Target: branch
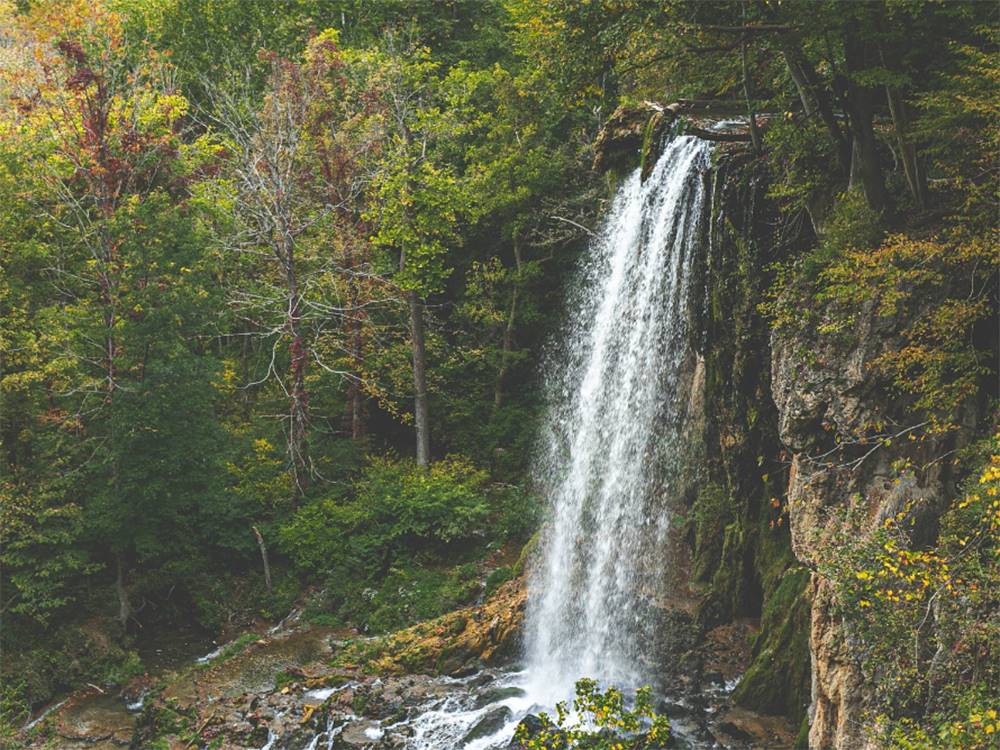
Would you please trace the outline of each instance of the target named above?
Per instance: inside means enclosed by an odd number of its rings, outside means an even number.
[[[750,134],[745,132],[713,131],[700,128],[695,126],[688,125],[683,129],[683,134],[695,136],[706,140],[720,142],[750,142],[751,138]]]
[[[596,237],[596,233],[584,226],[570,219],[555,215],[548,217],[553,220],[556,220],[564,222],[576,227],[582,230],[592,237]]]

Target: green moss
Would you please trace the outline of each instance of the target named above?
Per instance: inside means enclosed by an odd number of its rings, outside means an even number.
[[[523,574],[533,555],[537,550],[540,538],[540,531],[536,531],[525,544],[521,551],[518,559],[512,569],[512,577],[515,578],[519,577]]]
[[[811,574],[805,567],[793,567],[784,571],[777,586],[766,598],[761,620],[761,630],[753,645],[753,660],[733,694],[734,701],[747,708],[764,713],[787,715],[797,722],[803,716],[809,701],[810,670],[809,633],[810,604],[807,591]]]
[[[804,715],[801,722],[795,741],[794,746],[795,750],[809,750],[809,737],[810,725],[808,715]]]
[[[692,570],[692,578],[699,582],[709,582],[717,572],[722,561],[723,545],[723,530],[732,517],[732,507],[729,496],[719,484],[710,482],[701,487],[691,510],[690,522],[693,526],[694,538],[694,552]]]
[[[657,148],[663,115],[659,112],[654,112],[648,119],[644,127],[642,143],[640,151],[640,173],[643,180],[648,176],[659,155]]]

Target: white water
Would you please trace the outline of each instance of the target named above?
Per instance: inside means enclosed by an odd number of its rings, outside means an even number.
[[[549,499],[552,516],[541,544],[543,559],[530,582],[527,630],[528,694],[544,706],[572,696],[574,681],[584,676],[627,688],[651,681],[641,666],[643,648],[649,650],[651,618],[644,615],[644,604],[657,599],[663,574],[663,549],[669,519],[660,500],[679,432],[680,372],[686,353],[685,315],[691,263],[705,200],[703,173],[709,166],[710,147],[698,138],[682,137],[671,142],[644,184],[636,171],[621,185],[601,235],[593,243],[570,302],[571,323],[561,339],[562,349],[548,366],[550,403],[543,443],[544,454],[537,475]]]

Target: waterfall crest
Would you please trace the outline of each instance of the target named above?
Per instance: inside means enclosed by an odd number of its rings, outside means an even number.
[[[702,139],[678,136],[666,148],[646,182],[641,182],[638,169],[621,184],[601,234],[593,241],[568,302],[569,324],[560,339],[560,351],[548,364],[548,414],[542,435],[537,479],[550,502],[551,517],[541,541],[542,557],[531,576],[526,638],[530,695],[545,706],[571,696],[575,680],[584,675],[628,688],[649,681],[642,667],[642,648],[650,642],[650,623],[639,604],[655,599],[662,587],[665,543],[669,520],[660,500],[669,489],[662,480],[677,451],[682,395],[679,381],[686,348],[686,307],[691,263],[699,233],[706,193],[702,173],[709,168],[710,148]]]

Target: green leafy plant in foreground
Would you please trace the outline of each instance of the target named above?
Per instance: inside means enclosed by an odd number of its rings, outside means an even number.
[[[602,692],[596,680],[583,678],[576,682],[576,696],[573,702],[575,717],[571,717],[566,702],[557,703],[555,719],[544,713],[540,713],[541,729],[532,735],[525,723],[519,726],[515,736],[521,747],[536,750],[653,750],[666,747],[670,737],[670,726],[667,717],[657,715],[653,709],[651,688],[647,686],[637,689],[632,709],[627,708],[622,692],[613,686]]]

